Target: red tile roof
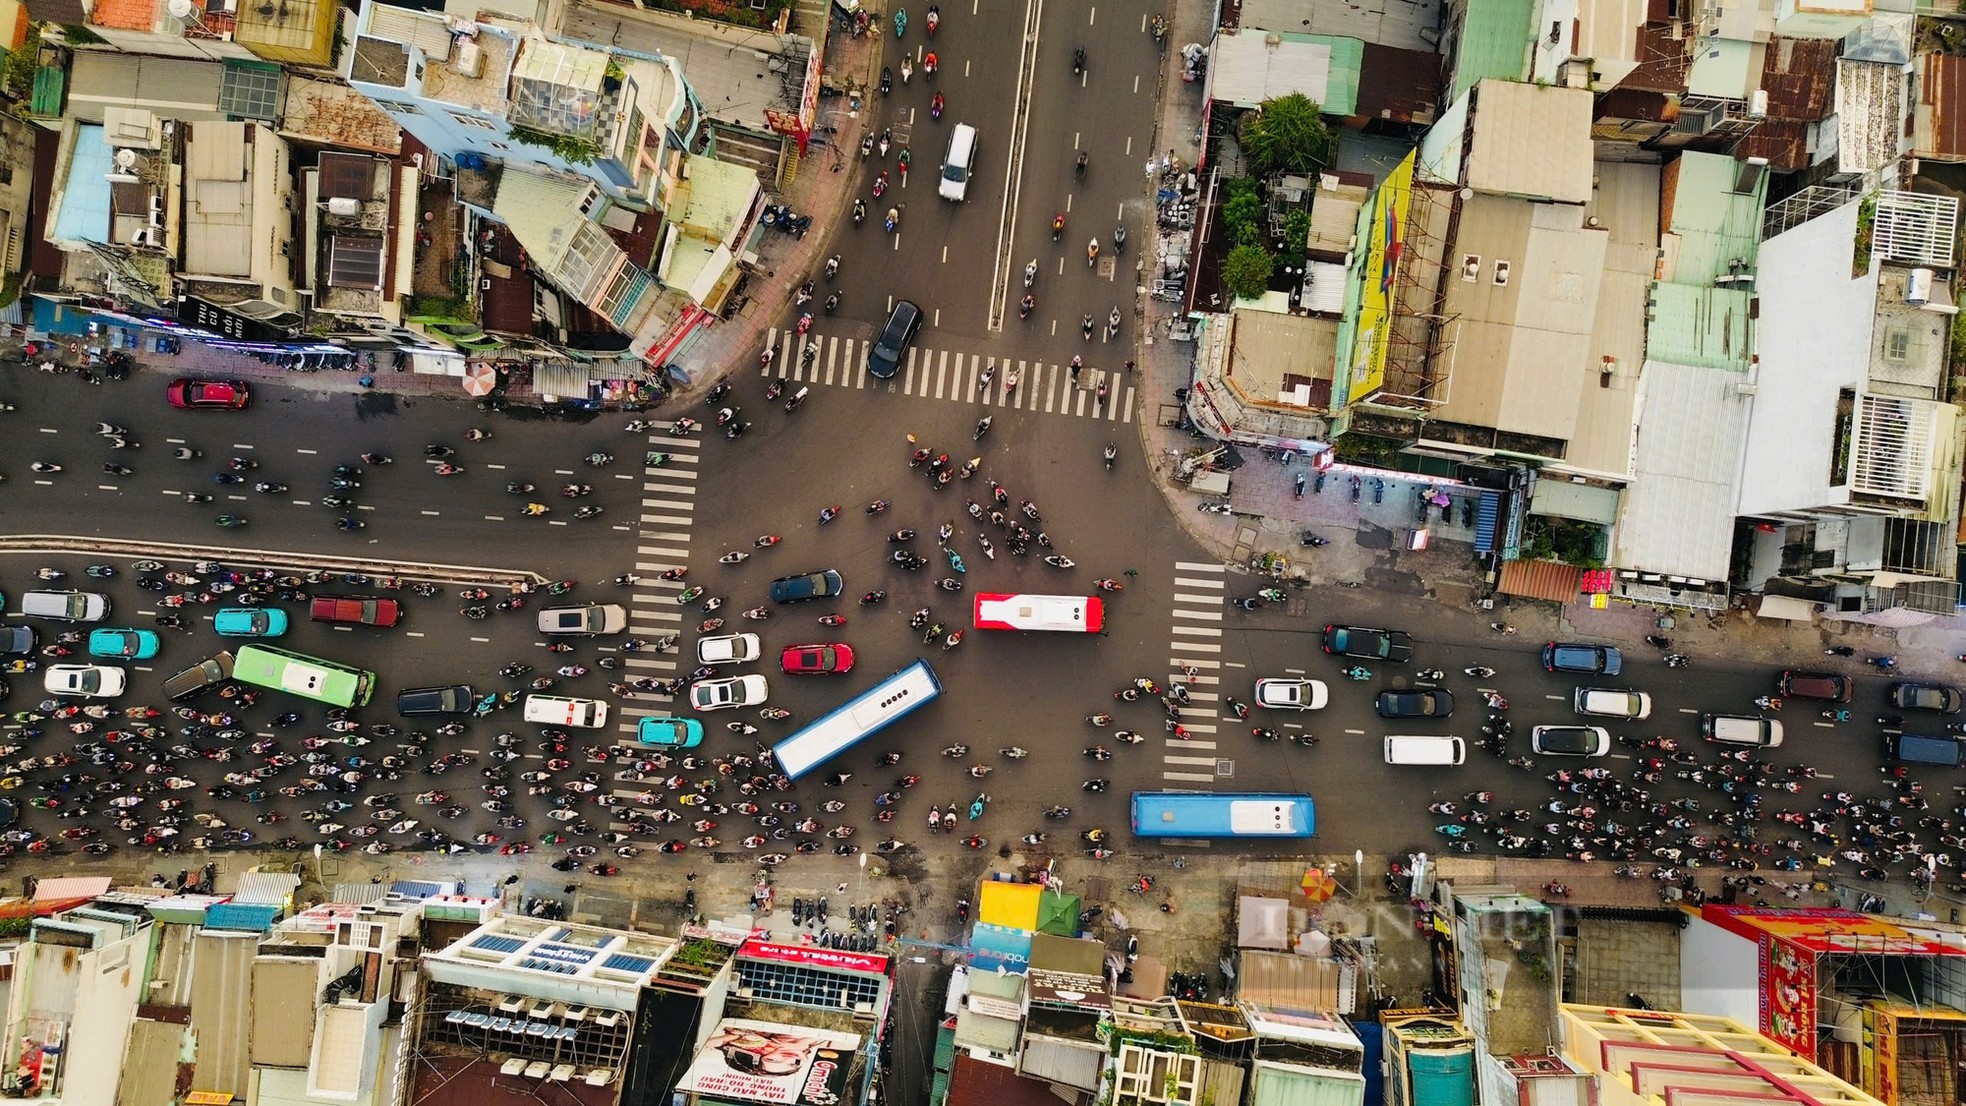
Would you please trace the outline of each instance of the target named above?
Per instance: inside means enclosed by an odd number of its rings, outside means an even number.
[[[89,21],[92,26],[138,31],[153,31],[157,22],[157,0],[96,0]]]
[[[959,1053],[951,1073],[950,1087],[945,1106],[1065,1106],[1090,1100],[1089,1094],[1077,1093],[1077,1098],[1062,1098],[1052,1090],[1052,1084],[1020,1075],[1009,1068],[972,1059]]]

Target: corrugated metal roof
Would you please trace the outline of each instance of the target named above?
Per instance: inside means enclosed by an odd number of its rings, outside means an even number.
[[[1324,114],[1350,116],[1356,111],[1364,45],[1361,40],[1348,37],[1225,30],[1218,36],[1210,59],[1211,95],[1218,101],[1249,107],[1291,93],[1301,93],[1319,104]]]
[[[1026,1035],[1018,1056],[1019,1071],[1027,1076],[1092,1091],[1098,1089],[1107,1054],[1096,1042],[1069,1042],[1061,1039]]]
[[[301,959],[264,956],[253,960],[253,1006],[256,1022],[250,1058],[254,1064],[288,1068],[305,1068],[309,1063],[315,1026],[314,1009],[322,961],[312,958]]]
[[[254,1023],[251,995],[251,973],[259,936],[240,932],[214,931],[208,927],[199,934],[193,974],[191,1013],[198,1040],[198,1084],[201,1089],[227,1091],[242,1098],[247,1094],[250,1071],[250,1046]]]
[[[1895,161],[1902,141],[1906,74],[1898,67],[1875,63],[1840,60],[1837,67],[1838,171],[1859,174],[1873,172]]]
[[[388,889],[379,883],[361,882],[335,884],[329,897],[329,901],[336,903],[364,905],[380,901],[387,895]]]
[[[530,255],[534,269],[544,273],[557,273],[580,223],[585,220],[577,208],[586,191],[583,186],[538,174],[514,170],[509,168],[502,174],[492,213],[506,223],[513,235]]]
[[[239,930],[261,933],[268,932],[279,916],[281,908],[277,905],[233,902],[218,905],[207,910],[203,925],[206,929]]]
[[[185,1038],[189,1026],[139,1017],[130,1023],[130,1034],[122,1056],[115,1100],[116,1106],[150,1106],[175,1100],[178,1061],[185,1051]]]
[[[1440,56],[1432,52],[1366,42],[1362,58],[1355,116],[1404,122],[1431,123],[1438,112],[1441,91]]]
[[[1530,28],[1536,6],[1535,0],[1467,0],[1460,22],[1460,36],[1448,99],[1450,103],[1482,80],[1492,78],[1513,82],[1523,81],[1529,73],[1531,41],[1537,37]]]
[[[1751,193],[1736,192],[1741,166],[1732,156],[1687,151],[1667,171],[1674,180],[1666,230],[1676,238],[1676,260],[1665,279],[1691,285],[1710,285],[1714,278],[1729,274],[1732,263],[1741,260],[1751,271],[1760,239],[1765,173],[1760,176]]]
[[[1750,292],[1690,285],[1659,283],[1652,287],[1646,350],[1647,359],[1745,372],[1754,349],[1751,336],[1755,328],[1751,315],[1754,297]]]
[[[1966,57],[1932,51],[1923,58],[1923,79],[1919,85],[1919,101],[1915,109],[1915,151],[1922,156],[1950,159],[1966,157]]]
[[[110,877],[86,876],[44,878],[37,881],[32,899],[36,902],[66,899],[89,899],[107,893],[111,884]]]
[[[1811,121],[1826,118],[1831,108],[1838,44],[1836,39],[1804,39],[1775,36],[1766,45],[1759,85],[1768,95],[1768,117],[1772,119]]]
[[[1749,400],[1733,391],[1746,378],[1738,373],[1668,362],[1647,362],[1642,375],[1633,480],[1624,493],[1621,514],[1612,532],[1614,544],[1609,563],[1645,571],[1704,579],[1724,579],[1729,569],[1741,452],[1745,444]]]
[[[1593,180],[1593,147],[1590,130],[1593,96],[1588,90],[1488,80],[1477,88],[1464,183],[1478,191],[1531,198],[1545,198],[1562,203],[1585,203],[1590,199]]]
[[[194,122],[223,120],[218,108],[224,68],[220,63],[89,50],[76,52],[71,64],[69,105],[79,118],[92,122],[99,121],[106,105],[143,104],[165,118]]]
[[[415,46],[436,63],[449,59],[453,38],[443,19],[434,15],[381,4],[370,4],[368,10],[367,34],[388,41]]]
[[[1020,1075],[1008,1068],[959,1055],[952,1069],[947,1106],[1060,1106],[1075,1100],[1062,1098],[1047,1083]]]
[[[1334,960],[1258,950],[1242,950],[1239,954],[1238,996],[1244,1001],[1276,1009],[1340,1012],[1344,990],[1341,966]]]
[[[1502,594],[1547,600],[1558,603],[1568,603],[1579,595],[1583,571],[1578,567],[1558,562],[1537,560],[1514,560],[1504,564],[1496,590]]]
[[[966,1007],[957,1014],[956,1041],[960,1046],[1002,1053],[1009,1053],[1015,1051],[1019,1037],[1020,1021],[991,1017]]]
[[[1362,1078],[1324,1070],[1317,1071],[1269,1062],[1258,1061],[1253,1066],[1251,1074],[1251,1092],[1246,1101],[1251,1106],[1359,1106],[1365,1086]]]
[[[290,873],[264,872],[247,872],[240,875],[233,897],[234,903],[269,904],[284,906],[300,883],[299,877]]]

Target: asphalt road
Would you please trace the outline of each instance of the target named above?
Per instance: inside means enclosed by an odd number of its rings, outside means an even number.
[[[894,73],[894,92],[871,100],[875,130],[891,128],[896,148],[852,165],[854,194],[867,201],[866,224],[843,223],[828,251],[843,256],[840,317],[876,331],[896,298],[913,298],[927,315],[920,343],[970,346],[1000,336],[992,350],[1021,358],[1083,347],[1079,322],[1088,313],[1099,323],[1092,342],[1102,344],[1108,311],[1118,305],[1125,320],[1120,341],[1131,344],[1134,263],[1151,238],[1153,208],[1142,170],[1151,148],[1159,54],[1143,23],[1112,24],[1142,16],[1081,2],[1046,6],[1038,28],[1008,18],[978,20],[967,9],[945,8],[939,34],[929,40],[913,21],[899,44],[886,25],[884,62]],[[940,200],[936,182],[953,127],[960,122],[977,127],[979,152],[965,201]],[[1037,259],[1036,310],[1027,321],[1017,318],[1024,264]],[[895,165],[902,145],[910,149],[913,163],[904,188]],[[1129,226],[1125,252],[1115,261],[1112,235],[1122,220]],[[885,234],[881,218],[890,205],[901,212],[899,233]],[[1082,44],[1089,50],[1085,72],[1073,73],[1072,50]],[[1085,245],[1095,235],[1102,242],[1098,263],[1088,268]],[[902,85],[898,69],[904,52],[916,66],[913,80]],[[946,99],[941,120],[930,119],[929,102],[938,89]],[[933,81],[920,68],[931,46],[940,62]],[[870,191],[884,168],[891,188],[878,200]],[[1078,178],[1073,168],[1081,150],[1089,155],[1088,173]],[[1052,217],[1066,214],[1066,231],[1053,241]]]
[[[1348,683],[1318,650],[1314,632],[1328,620],[1358,620],[1375,598],[1355,592],[1293,596],[1290,605],[1249,614],[1223,606],[1217,688],[1200,683],[1192,744],[1154,735],[1096,769],[1116,783],[1107,796],[1082,795],[1070,785],[1096,773],[1079,751],[1101,738],[1083,716],[1111,708],[1122,726],[1151,732],[1159,712],[1150,704],[1115,704],[1110,694],[1141,674],[1165,682],[1173,656],[1167,633],[1181,563],[1203,559],[1168,521],[1137,463],[1103,471],[1097,424],[1038,413],[1004,412],[983,443],[969,443],[972,407],[843,390],[788,417],[774,406],[743,441],[703,441],[689,580],[730,599],[725,615],[762,603],[771,577],[833,566],[847,577],[845,603],[782,611],[768,623],[731,622],[764,635],[767,661],[786,644],[839,637],[860,651],[859,672],[843,679],[772,677],[774,702],[808,719],[917,655],[927,655],[949,689],[944,701],[887,743],[907,751],[905,770],[926,776],[923,793],[943,805],[988,790],[1000,804],[983,829],[997,840],[1040,828],[1030,814],[1053,801],[1075,806],[1088,824],[1120,825],[1130,788],[1162,785],[1163,755],[1216,756],[1236,762],[1220,788],[1308,790],[1321,799],[1321,836],[1382,846],[1426,836],[1424,803],[1386,806],[1384,794],[1436,797],[1478,787],[1508,788],[1520,775],[1479,754],[1460,772],[1403,771],[1380,764],[1378,739],[1389,728],[1370,713],[1371,693],[1413,681],[1407,666],[1378,667],[1370,684]],[[584,427],[488,417],[468,405],[422,401],[415,419],[371,414],[348,436],[340,400],[269,388],[249,413],[181,413],[144,403],[155,377],[103,391],[100,412],[48,392],[9,396],[16,435],[68,470],[44,484],[15,477],[7,492],[17,530],[197,543],[219,536],[204,515],[164,495],[233,453],[262,460],[254,475],[313,485],[360,447],[393,450],[398,462],[362,475],[369,528],[354,536],[331,531],[320,507],[244,492],[250,527],[221,535],[284,549],[492,565],[585,581],[576,598],[626,599],[602,582],[634,561],[634,536],[613,529],[635,510],[634,489],[600,479],[593,500],[614,507],[576,543],[538,519],[485,519],[517,501],[503,492],[504,475],[614,477],[624,464],[590,470],[575,458],[598,445],[630,458],[642,445],[611,416]],[[516,658],[546,666],[527,612],[473,623],[457,618],[455,595],[426,600],[400,593],[412,612],[400,632],[330,629],[298,621],[291,645],[337,657],[358,640],[389,690],[454,680],[502,688],[495,668]],[[919,605],[958,626],[975,590],[1079,590],[1132,567],[1141,574],[1110,600],[1108,636],[970,634],[956,651],[924,650],[904,620]],[[1535,643],[1506,637],[1467,643],[1435,640],[1424,625],[1406,624],[1419,640],[1415,666],[1445,666],[1462,705],[1452,721],[1398,723],[1399,731],[1474,733],[1482,715],[1464,664],[1492,663],[1518,726],[1573,721],[1567,698],[1578,680],[1541,673]],[[1720,659],[1674,671],[1641,654],[1611,686],[1639,686],[1655,695],[1655,719],[1625,732],[1692,737],[1700,709],[1744,709],[1773,683],[1767,667]],[[1255,677],[1300,674],[1332,680],[1332,707],[1301,721],[1325,740],[1317,750],[1263,745],[1232,721],[1208,719],[1211,693],[1250,698]],[[986,496],[990,478],[1042,508],[1045,531],[1081,567],[1064,573],[1029,558],[983,558],[964,501]],[[1806,761],[1844,780],[1872,774],[1875,741],[1799,712],[1789,708],[1790,742],[1774,759]],[[933,530],[947,520],[969,569],[959,597],[933,589],[943,565],[911,574],[886,563],[893,529],[916,529],[915,549],[934,556]],[[909,432],[939,449],[984,457],[980,476],[939,492],[907,464]],[[978,784],[933,752],[961,741],[993,765],[995,748],[1020,743],[1035,755]],[[142,625],[155,600],[123,578],[108,585],[118,622]],[[431,440],[459,443],[465,475],[433,477],[415,455]],[[107,492],[85,467],[115,453],[136,462],[137,473]],[[737,567],[715,565],[715,556],[770,531],[785,541]],[[142,448],[111,452],[93,432],[97,414],[131,429]],[[161,676],[211,651],[202,637],[147,664]],[[27,586],[26,566],[47,561],[77,573],[83,562],[17,557],[9,567],[11,591]],[[1860,680],[1859,719],[1881,702],[1886,679]],[[174,438],[208,451],[201,463],[171,461],[164,452]],[[870,764],[850,767],[870,794],[890,782]],[[838,631],[808,621],[836,606],[850,621]],[[460,430],[488,421],[493,439],[467,446]],[[885,605],[861,608],[851,598],[874,588],[889,593]],[[846,517],[820,528],[818,510],[838,503]],[[861,508],[879,497],[895,505],[872,519]],[[691,626],[701,613],[675,608],[671,621]],[[742,377],[731,401],[763,386]],[[1232,577],[1224,599],[1255,587]],[[912,816],[898,837],[922,838]]]

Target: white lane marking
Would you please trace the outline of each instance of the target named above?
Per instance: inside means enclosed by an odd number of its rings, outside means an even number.
[[[485,468],[490,469],[504,471],[507,466],[500,464],[487,462],[483,464]]]
[[[504,516],[490,515],[486,515],[482,517],[488,521],[505,521]]]
[[[440,515],[440,511],[425,509],[420,511],[420,514],[427,516],[436,516]]]
[[[416,631],[405,631],[405,636],[415,637],[420,638],[425,636],[424,632]]]
[[[301,448],[296,448],[296,453],[304,455],[317,455],[318,451],[313,449]]]
[[[99,490],[118,490],[117,486],[109,484],[99,484],[98,486]]]
[[[59,434],[58,429],[43,427],[38,430],[45,434]]]

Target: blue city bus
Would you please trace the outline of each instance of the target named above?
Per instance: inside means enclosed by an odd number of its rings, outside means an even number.
[[[1139,837],[1208,838],[1309,838],[1315,833],[1315,808],[1310,795],[1281,793],[1219,793],[1162,791],[1132,793],[1132,832]]]
[[[772,751],[781,769],[791,780],[796,780],[885,727],[939,697],[943,687],[926,661],[918,659],[777,744]]]

